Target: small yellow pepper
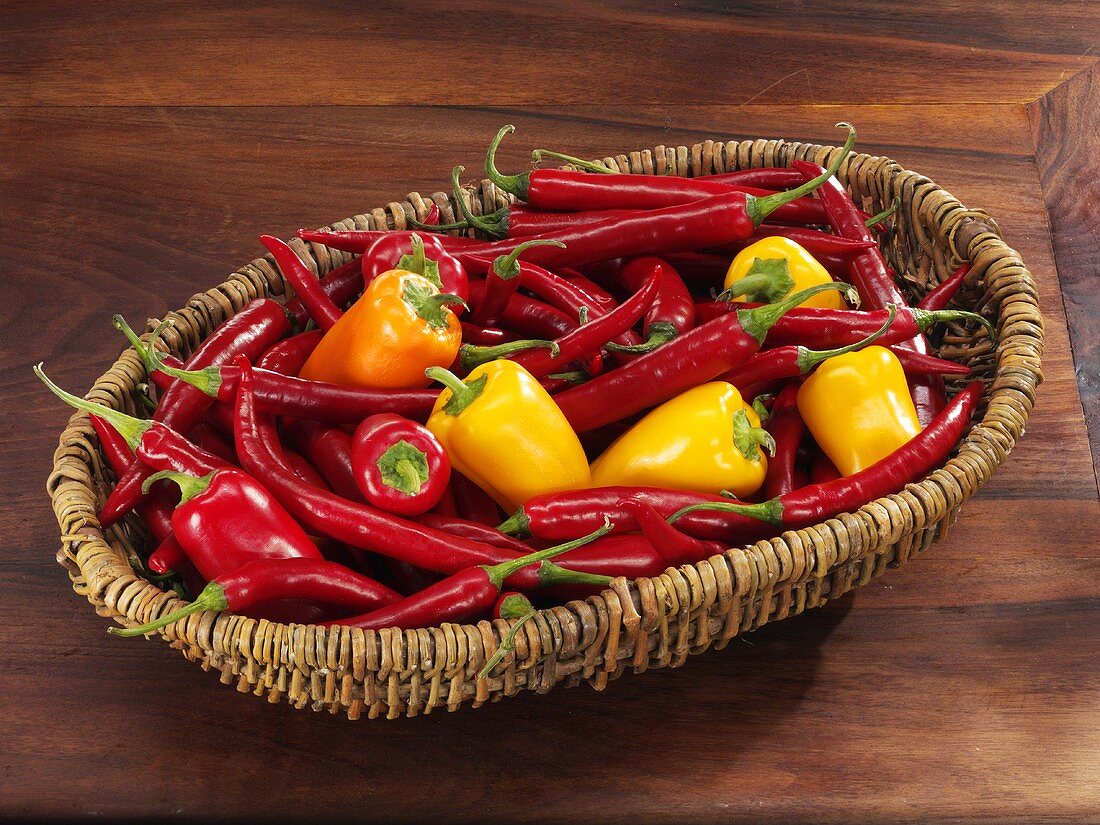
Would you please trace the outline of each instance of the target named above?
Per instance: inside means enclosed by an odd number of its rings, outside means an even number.
[[[763,485],[768,463],[760,446],[774,452],[774,441],[760,426],[760,417],[731,383],[717,381],[694,387],[653,410],[614,442],[592,465],[592,482],[595,487],[616,485],[665,487],[716,494],[726,490],[740,497],[748,496]]]
[[[446,305],[463,302],[458,296],[440,292],[434,283],[422,274],[403,269],[393,269],[377,275],[360,298],[326,333],[299,373],[302,378],[345,385],[384,388],[414,388],[427,386],[430,382],[423,371],[431,366],[451,366],[461,346],[461,323]],[[423,246],[415,243],[413,257],[423,259]]]
[[[767,303],[775,302],[792,292],[833,280],[828,271],[804,248],[793,240],[780,236],[764,237],[740,251],[733,260],[727,272],[724,285],[728,298],[739,302],[752,301]],[[839,292],[827,291],[814,295],[802,302],[799,306],[840,309],[845,307]]]
[[[590,487],[589,465],[579,439],[550,395],[528,371],[514,361],[501,359],[475,367],[463,381],[442,367],[429,369],[427,374],[447,387],[440,394],[426,425],[445,447],[453,467],[479,486],[509,513],[535,495]]]
[[[892,453],[919,433],[921,429],[903,368],[895,355],[888,349],[878,346],[869,347],[828,359],[807,378],[798,391],[797,406],[803,420],[824,453],[844,476],[849,476],[872,465]]]

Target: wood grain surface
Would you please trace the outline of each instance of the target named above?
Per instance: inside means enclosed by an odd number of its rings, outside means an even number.
[[[1074,325],[1078,372],[1096,371],[1095,201],[1074,169],[1097,169],[1095,129],[1073,114],[1094,101],[1097,16],[1088,4],[975,6],[949,3],[916,14],[900,3],[832,4],[633,4],[483,7],[422,5],[420,18],[387,4],[187,4],[6,4],[0,16],[0,197],[5,301],[0,304],[0,426],[4,503],[0,507],[0,815],[50,817],[509,822],[575,821],[1096,821],[1100,816],[1100,509],[1066,318]],[[505,121],[519,127],[501,165],[519,167],[534,144],[585,155],[716,137],[775,136],[831,142],[842,117],[860,127],[860,150],[888,155],[991,214],[1036,276],[1047,326],[1046,379],[1021,444],[940,545],[837,604],[763,629],[726,649],[692,658],[684,669],[624,677],[601,695],[585,687],[418,719],[353,723],[240,696],[160,642],[114,639],[53,560],[58,532],[43,487],[66,412],[34,380],[28,367],[40,359],[63,386],[83,391],[123,348],[108,319],[118,311],[134,321],[162,314],[259,253],[258,235],[326,223],[411,192],[441,190],[454,163],[476,168],[489,136]]]

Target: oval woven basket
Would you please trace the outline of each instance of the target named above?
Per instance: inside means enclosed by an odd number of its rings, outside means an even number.
[[[222,683],[300,708],[390,718],[495,701],[528,689],[542,694],[561,682],[570,687],[584,681],[599,690],[625,671],[682,666],[690,655],[725,646],[734,636],[819,606],[909,560],[946,534],[964,501],[987,481],[1020,437],[1040,383],[1043,330],[1033,279],[1018,255],[1004,244],[994,221],[983,212],[967,208],[927,178],[885,158],[853,154],[837,175],[866,210],[874,214],[899,197],[895,226],[883,249],[915,300],[965,260],[973,267],[955,303],[993,319],[999,333],[996,346],[974,327],[950,326],[937,346],[940,355],[967,363],[986,386],[978,418],[946,465],[899,492],[825,522],[638,581],[616,580],[601,595],[543,610],[518,634],[516,647],[486,679],[476,676],[510,625],[502,620],[407,630],[370,631],[272,623],[223,612],[198,613],[159,632],[186,657],[220,673]],[[77,413],[62,433],[47,487],[62,532],[58,562],[68,570],[75,592],[87,598],[101,615],[126,625],[146,622],[183,605],[177,598],[136,575],[131,564],[145,543],[145,532],[136,517],[103,531],[95,515],[114,482],[85,413]],[[757,166],[785,166],[798,157],[827,165],[838,148],[773,140],[707,142],[688,147],[659,147],[603,159],[623,172],[698,175]],[[220,323],[258,296],[284,294],[285,284],[267,256],[250,262],[216,287],[196,295],[172,317],[176,327],[165,337],[172,350],[183,358]],[[423,219],[434,200],[448,222],[456,214],[451,196],[439,191],[428,200],[417,194],[331,226],[344,229],[404,229],[409,215]],[[135,415],[137,386],[147,378],[137,354],[129,348],[95,384],[87,397]],[[295,242],[297,250],[322,275],[350,259],[350,254]],[[474,212],[489,212],[511,199],[487,181],[467,194]]]

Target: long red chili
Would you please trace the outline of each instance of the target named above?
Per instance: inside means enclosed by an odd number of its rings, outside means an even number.
[[[525,567],[539,564],[595,540],[610,530],[609,524],[587,536],[553,547],[490,566],[478,566],[461,570],[419,592],[392,604],[355,617],[327,622],[326,626],[350,626],[368,629],[379,629],[388,627],[413,628],[437,625],[443,622],[458,622],[488,613],[501,592],[505,581]]]
[[[582,171],[542,168],[515,175],[502,175],[495,165],[495,154],[503,137],[514,130],[514,126],[505,126],[495,136],[486,153],[485,175],[499,188],[542,210],[570,212],[613,209],[648,210],[680,205],[732,192],[756,198],[768,198],[778,193],[711,178],[685,178],[676,176],[629,174],[597,175]],[[809,193],[796,188],[797,195],[783,198],[774,210],[774,219],[802,224],[824,223],[825,215],[820,202],[800,197]]]
[[[647,341],[627,348],[615,343],[607,345],[612,351],[639,354],[651,351],[694,328],[695,314],[693,299],[682,279],[673,266],[663,259],[651,256],[631,260],[621,269],[619,278],[624,287],[632,292],[638,290],[647,278],[656,276],[659,280],[658,291],[645,316],[643,331]]]
[[[131,628],[108,628],[112,634],[127,637],[143,635],[179,621],[197,612],[230,610],[239,612],[268,601],[286,599],[310,599],[349,613],[371,610],[399,601],[402,597],[398,592],[343,565],[322,559],[300,558],[282,558],[251,561],[210,581],[190,604],[144,625]]]
[[[291,284],[309,316],[322,330],[329,330],[343,313],[325,292],[316,276],[311,272],[291,246],[280,239],[269,235],[260,235],[260,241],[273,256],[281,271],[285,280]]]
[[[762,489],[764,498],[769,499],[795,490],[795,472],[798,449],[805,429],[804,423],[798,411],[796,402],[799,382],[792,382],[785,387],[775,399],[766,428],[772,436],[775,443],[774,454],[768,459],[765,479]]]
[[[199,369],[226,363],[239,353],[255,359],[273,343],[283,337],[291,328],[290,318],[281,305],[271,299],[256,299],[245,306],[240,312],[223,322],[196,350],[186,363],[188,368]],[[180,432],[189,432],[210,405],[210,397],[182,382],[178,382],[166,390],[152,418]],[[105,527],[112,525],[144,498],[140,488],[151,472],[138,461],[119,479],[100,512],[101,524]],[[121,321],[121,329],[128,330],[120,316],[115,316],[116,327]]]
[[[479,325],[463,320],[462,325],[462,338],[465,343],[481,346],[494,346],[515,341],[519,339],[518,335],[512,332],[493,327]]]
[[[907,302],[887,268],[885,261],[877,246],[853,257],[848,276],[860,295],[864,306],[870,309],[880,309],[891,303],[904,306]],[[834,179],[820,188],[818,192],[834,230],[841,236],[865,241],[874,239],[852,200],[842,185]],[[943,406],[946,398],[942,379],[938,376],[917,376],[910,380],[910,391],[921,424],[925,426]],[[921,335],[917,335],[908,343],[903,345],[923,354],[930,354],[929,342]],[[791,165],[809,178],[817,174],[818,165],[802,161],[796,161]]]
[[[925,475],[944,461],[957,444],[970,421],[981,398],[983,385],[979,380],[970,383],[952,399],[927,427],[890,455],[862,471],[825,483],[808,485],[766,503],[774,508],[772,524],[792,529],[807,526],[847,511],[855,510],[879,497],[899,491],[906,484]],[[669,519],[674,522],[687,514],[703,510],[722,511],[726,507],[720,503],[707,502],[684,507]],[[741,513],[734,513],[733,518],[742,519]]]
[[[503,311],[521,283],[520,278],[522,270],[519,256],[531,246],[546,244],[560,244],[554,241],[543,241],[539,239],[533,239],[518,245],[510,252],[487,262],[478,261],[479,264],[484,263],[484,267],[478,267],[476,271],[485,275],[485,293],[472,312],[472,320],[479,324],[487,324],[495,322]]]
[[[364,500],[356,482],[351,462],[352,435],[339,427],[323,422],[290,418],[283,421],[283,433],[289,446],[304,455],[317,469],[331,490],[340,496],[355,501]]]
[[[769,330],[783,314],[812,295],[830,289],[843,289],[844,285],[829,283],[816,285],[787,297],[782,301],[753,309],[739,310],[735,315],[716,318],[623,366],[555,396],[555,400],[577,433],[594,429],[665,401],[692,387],[710,380],[741,364],[758,350]]]
[[[674,527],[641,497],[632,497],[623,501],[620,505],[633,515],[641,530],[647,539],[668,566],[675,566],[691,563],[722,553],[726,548],[719,542],[702,540],[688,536]]]
[[[361,263],[358,257],[353,259],[329,273],[320,280],[320,286],[331,303],[337,307],[345,307],[362,289]],[[292,316],[296,328],[303,328],[311,317],[298,297],[286,303],[285,310]]]
[[[157,542],[163,542],[171,536],[171,514],[175,504],[174,497],[162,488],[158,488],[137,505],[136,509],[150,533]],[[93,414],[90,419],[108,463],[116,474],[116,478],[121,476],[133,462],[135,458],[134,453],[121,433],[97,415]],[[162,569],[153,572],[164,573]]]
[[[926,310],[936,310],[945,308],[954,296],[971,270],[971,265],[967,263],[959,267],[946,279],[930,291],[918,302],[917,307]]]

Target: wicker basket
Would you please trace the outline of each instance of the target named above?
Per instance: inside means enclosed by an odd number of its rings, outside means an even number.
[[[996,224],[985,213],[969,209],[925,177],[884,158],[852,154],[838,176],[870,213],[900,197],[895,230],[884,252],[917,297],[965,260],[974,267],[955,302],[993,318],[1000,334],[995,348],[972,328],[948,327],[938,353],[967,363],[986,385],[980,417],[946,465],[904,490],[817,525],[632,583],[620,578],[598,596],[541,611],[517,636],[517,646],[486,679],[476,675],[510,626],[503,620],[409,630],[370,631],[272,623],[223,612],[196,614],[159,632],[189,659],[220,672],[222,682],[277,702],[284,698],[295,707],[389,718],[494,701],[527,689],[543,693],[560,683],[570,686],[586,681],[598,690],[625,671],[681,666],[690,654],[724,646],[736,635],[821,605],[907,561],[945,535],[964,501],[986,482],[1020,437],[1040,383],[1043,330],[1033,279],[1016,253],[1002,242]],[[95,516],[114,479],[102,460],[86,413],[77,413],[62,434],[47,487],[62,532],[58,560],[68,571],[75,591],[88,599],[101,615],[128,625],[146,622],[183,604],[135,574],[129,561],[146,540],[140,522],[130,518],[104,532]],[[657,148],[604,159],[624,172],[698,175],[756,166],[784,166],[797,157],[826,164],[838,149],[771,139]],[[184,357],[218,324],[258,296],[284,294],[283,279],[268,257],[247,264],[217,287],[192,297],[185,308],[170,314],[176,325],[166,338],[173,351]],[[87,397],[136,415],[135,387],[147,378],[137,354],[130,348],[96,383]],[[432,203],[416,194],[332,226],[336,228],[406,228],[407,215],[423,218]],[[296,249],[323,274],[350,259],[348,254],[299,244]],[[509,200],[488,182],[469,194],[473,211],[491,211]],[[456,213],[448,193],[433,194],[446,222]]]

